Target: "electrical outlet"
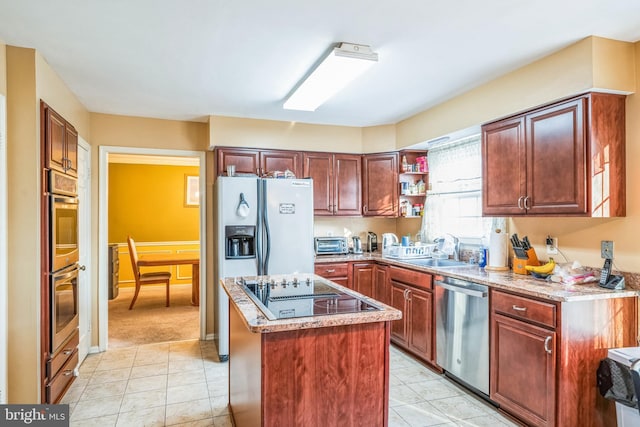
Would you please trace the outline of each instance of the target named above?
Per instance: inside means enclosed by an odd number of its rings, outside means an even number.
[[[546,253],[549,255],[554,255],[558,254],[558,238],[556,237],[552,237],[548,235],[546,239]]]
[[[603,241],[605,240],[601,241],[601,258],[608,259],[613,259],[613,241]]]

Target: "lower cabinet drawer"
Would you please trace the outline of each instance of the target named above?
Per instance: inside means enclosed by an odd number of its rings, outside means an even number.
[[[74,371],[78,364],[79,358],[77,348],[71,356],[53,379],[50,380],[46,386],[46,397],[48,403],[57,403],[61,398],[63,394],[71,383],[75,378]]]
[[[492,308],[494,312],[505,314],[515,318],[535,322],[552,328],[556,328],[556,307],[553,303],[548,303],[510,294],[497,291],[492,291]]]
[[[399,267],[391,266],[389,269],[389,273],[391,280],[411,285],[425,289],[432,290],[432,275],[428,273],[413,270]]]
[[[78,346],[79,342],[79,334],[77,330],[76,330],[68,342],[64,344],[60,350],[47,362],[47,378],[53,378],[67,361],[71,356]]]
[[[319,264],[315,264],[315,274],[326,278],[337,277],[348,277],[348,263],[321,263]]]

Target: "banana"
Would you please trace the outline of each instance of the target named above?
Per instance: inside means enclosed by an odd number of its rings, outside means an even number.
[[[531,271],[540,274],[551,274],[553,271],[555,267],[555,261],[551,257],[548,262],[546,264],[539,266],[532,266],[526,265],[525,268],[527,271]]]

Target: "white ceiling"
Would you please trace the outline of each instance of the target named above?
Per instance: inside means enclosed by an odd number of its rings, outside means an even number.
[[[208,115],[217,115],[357,126],[365,126],[394,123],[591,35],[626,41],[640,40],[640,0],[395,0],[321,0],[0,0],[0,39],[10,45],[36,48],[88,110],[94,112],[185,120],[205,120]],[[314,112],[287,111],[281,105],[290,91],[330,46],[340,41],[370,45],[379,55],[379,64]]]

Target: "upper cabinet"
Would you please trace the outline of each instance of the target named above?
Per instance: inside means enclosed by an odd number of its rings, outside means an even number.
[[[483,186],[483,215],[492,216],[547,215],[551,216],[568,215],[602,217],[625,216],[625,96],[598,93],[590,93],[482,126]]]
[[[362,195],[363,193],[363,216],[371,216],[397,217],[399,200],[398,197],[398,152],[387,153],[369,154],[363,156]]]
[[[305,152],[303,156],[303,176],[312,178],[314,189],[314,215],[321,216],[361,216],[361,156],[352,154],[340,154],[317,152]]]
[[[78,135],[76,129],[43,101],[41,101],[41,113],[44,129],[45,167],[51,169],[77,177],[77,153]]]
[[[302,156],[300,152],[285,150],[262,150],[246,148],[224,147],[216,148],[217,168],[217,175],[225,175],[227,166],[234,165],[236,173],[245,174],[255,174],[259,176],[263,176],[275,171],[284,171],[289,170],[293,172],[296,177],[302,177]]]

